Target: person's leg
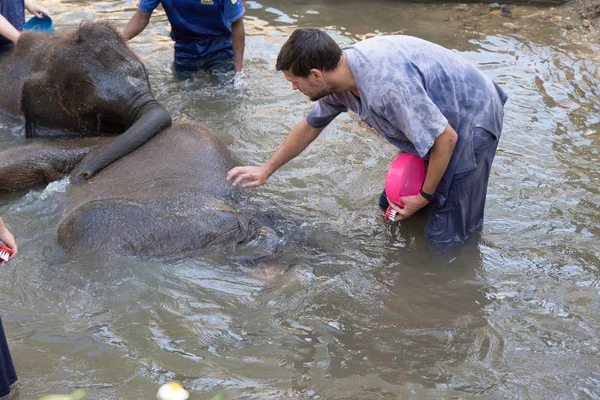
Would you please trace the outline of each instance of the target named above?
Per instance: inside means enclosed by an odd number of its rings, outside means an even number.
[[[227,51],[220,51],[215,53],[214,53],[204,59],[204,69],[210,73],[211,77],[215,80],[220,82],[228,79],[233,77],[234,67],[234,61],[233,57],[231,53]]]
[[[197,55],[198,47],[197,43],[194,41],[177,41],[174,46],[174,56],[173,69],[177,77],[183,80],[191,78],[196,74],[198,70],[202,69],[201,61]]]
[[[17,377],[11,356],[9,350],[1,319],[0,320],[0,399],[5,396],[9,395],[11,392],[11,385],[17,381]]]
[[[219,82],[227,79],[233,77],[234,65],[233,57],[228,52],[218,52],[202,58],[192,64],[190,63],[185,63],[180,60],[174,60],[173,67],[178,77],[182,79],[188,79],[196,75],[198,71],[202,70],[210,74],[211,78]]]
[[[194,76],[198,69],[197,67],[193,67],[187,66],[177,62],[178,61],[174,61],[173,65],[173,69],[175,73],[178,78],[183,80],[188,79]]]
[[[389,203],[387,199],[387,196],[385,188],[384,189],[379,198],[378,203],[379,207],[384,211],[386,211],[389,206]]]
[[[492,164],[498,144],[496,137],[482,128],[475,128],[473,142],[475,156],[477,165],[476,169],[463,173],[454,175],[446,203],[442,206],[435,200],[433,201],[427,225],[425,229],[425,237],[434,244],[444,246],[464,243],[469,235],[483,226],[484,211],[489,177]]]

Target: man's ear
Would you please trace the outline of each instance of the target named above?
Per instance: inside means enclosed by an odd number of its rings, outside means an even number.
[[[311,69],[310,72],[310,74],[315,80],[320,81],[323,79],[323,74],[321,70],[317,69]]]

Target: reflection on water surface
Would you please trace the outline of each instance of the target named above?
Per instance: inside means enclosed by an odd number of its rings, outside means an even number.
[[[164,14],[158,11],[147,29],[131,44],[147,65],[157,98],[178,118],[203,122],[229,144],[245,164],[262,163],[311,105],[274,70],[276,54],[290,32],[297,26],[325,27],[341,44],[392,32],[418,36],[456,50],[501,85],[509,95],[503,135],[491,178],[484,232],[459,251],[442,257],[431,256],[421,236],[423,218],[416,217],[397,228],[383,224],[375,203],[394,150],[352,115],[339,117],[307,152],[274,175],[269,185],[256,192],[258,204],[278,209],[298,227],[290,236],[316,249],[281,265],[255,268],[215,256],[171,262],[134,259],[69,259],[56,243],[57,203],[66,190],[66,181],[0,197],[0,211],[20,241],[20,257],[1,267],[0,308],[21,382],[17,399],[33,399],[45,393],[84,388],[92,399],[153,398],[159,384],[177,379],[199,399],[221,393],[227,398],[427,398],[434,397],[599,398],[599,291],[599,137],[598,62],[592,49],[569,44],[544,14],[547,10],[514,5],[511,19],[490,13],[487,5],[425,4],[395,2],[247,1],[246,80],[234,89],[211,85],[201,78],[180,83],[171,74],[172,47]],[[122,27],[135,8],[135,1],[103,1],[50,1],[57,30],[73,27],[82,19],[103,18]],[[0,122],[0,147],[9,147],[25,142],[21,125],[3,118]]]

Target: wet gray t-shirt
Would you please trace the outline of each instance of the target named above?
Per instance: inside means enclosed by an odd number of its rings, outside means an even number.
[[[448,123],[458,133],[458,140],[439,191],[446,195],[453,174],[468,171],[476,167],[473,149],[473,132],[475,127],[480,127],[499,137],[502,129],[503,107],[507,97],[502,90],[469,62],[453,52],[433,43],[410,36],[397,35],[372,38],[343,48],[343,53],[352,72],[361,98],[350,92],[334,93],[319,100],[307,117],[308,124],[318,128],[325,127],[340,113],[351,110],[387,140],[398,148],[427,160],[434,141],[443,131]]]

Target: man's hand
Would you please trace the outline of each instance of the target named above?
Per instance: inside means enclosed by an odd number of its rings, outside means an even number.
[[[444,130],[435,140],[430,152],[429,162],[426,176],[422,188],[425,193],[434,193],[446,170],[458,139],[456,132],[448,123]],[[400,201],[404,204],[404,209],[388,200],[391,206],[397,213],[395,217],[396,221],[408,218],[420,209],[424,207],[429,203],[428,200],[419,194],[418,195],[401,197]]]
[[[411,216],[416,212],[430,203],[427,200],[419,194],[412,196],[404,196],[400,198],[401,201],[404,205],[404,207],[400,207],[399,205],[393,203],[388,199],[390,206],[397,212],[395,217],[395,221],[399,221],[407,218]]]
[[[0,220],[0,241],[4,242],[4,244],[12,250],[12,254],[9,259],[10,259],[14,258],[17,254],[17,246],[14,237],[8,230],[4,225],[1,219]]]
[[[230,170],[227,175],[227,180],[231,180],[234,179],[233,186],[237,186],[240,182],[245,181],[249,181],[240,185],[244,188],[248,188],[257,187],[265,184],[270,175],[264,167],[246,166],[242,167],[236,167]]]
[[[247,85],[246,81],[247,81],[248,76],[243,69],[238,72],[235,72],[233,80],[234,86],[236,89],[240,89],[246,87]]]
[[[42,19],[46,15],[50,15],[48,9],[38,4],[34,1],[30,0],[26,1],[25,0],[25,5],[28,11],[34,15],[38,18]]]

